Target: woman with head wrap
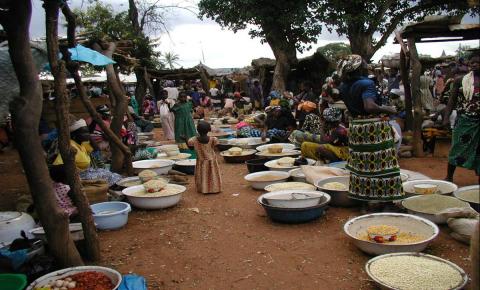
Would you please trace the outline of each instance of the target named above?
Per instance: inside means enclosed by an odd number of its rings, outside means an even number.
[[[323,117],[325,121],[325,133],[321,135],[319,142],[315,143],[311,142],[302,142],[301,147],[302,155],[305,157],[317,160],[321,160],[326,163],[340,161],[348,159],[348,141],[347,130],[343,124],[341,124],[342,113],[340,109],[334,108],[326,108],[323,113]]]
[[[394,141],[394,131],[388,121],[388,116],[396,113],[396,108],[380,105],[380,97],[377,93],[374,82],[365,77],[367,70],[367,63],[358,55],[350,55],[339,62],[338,67],[339,74],[342,78],[342,83],[339,88],[340,95],[353,118],[349,127],[349,155],[347,167],[350,172],[349,196],[355,199],[375,201],[390,201],[404,198],[399,166]]]

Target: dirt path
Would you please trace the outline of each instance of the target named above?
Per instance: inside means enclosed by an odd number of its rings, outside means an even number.
[[[250,189],[242,178],[247,172],[245,165],[225,164],[221,162],[224,184],[224,193],[205,196],[195,192],[192,182],[179,205],[171,209],[158,211],[144,211],[134,210],[130,215],[128,225],[122,230],[100,233],[103,258],[102,265],[113,267],[125,274],[131,272],[142,275],[147,279],[150,289],[373,289],[363,269],[365,263],[370,257],[356,249],[343,233],[343,224],[350,218],[361,214],[357,209],[330,208],[324,217],[316,221],[300,225],[284,225],[270,222],[262,208],[256,204],[256,199],[261,192]],[[26,191],[25,180],[15,154],[11,152],[0,156],[0,166],[2,195],[0,209],[12,209],[16,194]],[[451,260],[469,272],[468,247],[450,238],[446,227],[442,227],[440,235],[426,252]],[[419,171],[434,178],[443,178],[445,174],[446,160],[429,158],[401,160],[402,168]],[[459,169],[455,181],[461,186],[477,183],[473,172]]]

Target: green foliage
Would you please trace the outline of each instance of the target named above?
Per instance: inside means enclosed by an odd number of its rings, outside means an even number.
[[[330,61],[335,63],[340,57],[351,54],[351,50],[350,45],[340,42],[336,42],[338,43],[331,43],[324,46],[318,48],[316,52],[320,53],[329,59]]]
[[[161,54],[153,49],[157,46],[149,38],[143,34],[138,34],[134,33],[127,11],[116,13],[110,5],[95,1],[92,5],[87,6],[84,10],[77,9],[73,11],[77,16],[78,22],[81,32],[87,34],[91,40],[97,40],[115,41],[124,40],[132,40],[134,44],[133,55],[140,60],[140,65],[155,69],[163,67],[159,58]]]
[[[200,18],[210,18],[214,20],[223,27],[227,27],[235,32],[248,28],[250,36],[261,38],[262,43],[267,42],[271,45],[273,41],[280,46],[292,46],[300,51],[311,48],[311,43],[315,43],[321,30],[321,24],[313,16],[314,9],[317,1],[309,0],[278,0],[274,1],[266,0],[201,0],[199,3],[199,14]]]
[[[456,51],[456,56],[457,58],[461,58],[468,59],[468,58],[474,49],[468,45],[462,45],[460,43]],[[477,48],[478,50],[478,47]]]
[[[176,54],[172,52],[168,52],[163,55],[163,61],[170,69],[174,69],[176,65],[178,65],[179,56]]]
[[[353,52],[357,54],[357,49],[352,41],[363,38],[372,39],[365,45],[370,45],[369,53],[368,57],[371,57],[380,47],[384,45],[390,35],[401,25],[409,21],[418,21],[423,19],[427,15],[441,14],[460,15],[468,11],[473,12],[473,9],[469,9],[466,1],[450,0],[378,0],[374,1],[354,0],[319,0],[317,8],[317,19],[325,23],[330,32],[334,30],[340,35],[345,35],[350,39]]]

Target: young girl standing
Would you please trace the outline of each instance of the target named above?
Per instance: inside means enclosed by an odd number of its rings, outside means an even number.
[[[199,121],[197,126],[198,136],[188,140],[188,145],[194,148],[196,152],[197,158],[195,172],[195,183],[198,192],[206,194],[213,193],[217,193],[221,192],[222,182],[219,168],[214,149],[218,143],[218,139],[215,137],[209,137],[208,134],[211,130],[210,124],[204,121]]]

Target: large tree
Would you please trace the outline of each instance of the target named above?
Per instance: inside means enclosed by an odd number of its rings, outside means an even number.
[[[267,42],[271,48],[276,59],[276,63],[273,80],[272,89],[281,91],[285,90],[285,85],[291,66],[297,63],[297,59],[296,52],[311,48],[311,43],[316,43],[316,38],[321,31],[321,24],[313,18],[313,12],[317,1],[307,0],[300,0],[296,1],[284,0],[271,1],[267,0],[201,0],[199,3],[199,14],[202,19],[204,17],[213,19],[222,26],[230,29],[235,32],[248,28],[251,36],[260,38],[262,43]]]
[[[354,0],[318,0],[317,20],[325,23],[330,31],[334,30],[340,35],[344,35],[349,39],[352,53],[358,54],[367,60],[370,60],[377,50],[384,46],[390,35],[402,24],[406,21],[417,21],[421,19],[425,16],[448,11],[449,14],[460,14],[466,12],[468,7],[467,1],[455,0],[378,0],[374,1]]]
[[[343,56],[351,54],[351,50],[349,45],[345,43],[341,42],[336,42],[334,43],[330,43],[317,49],[317,52],[320,53],[330,60],[330,61],[334,63],[340,58]]]

